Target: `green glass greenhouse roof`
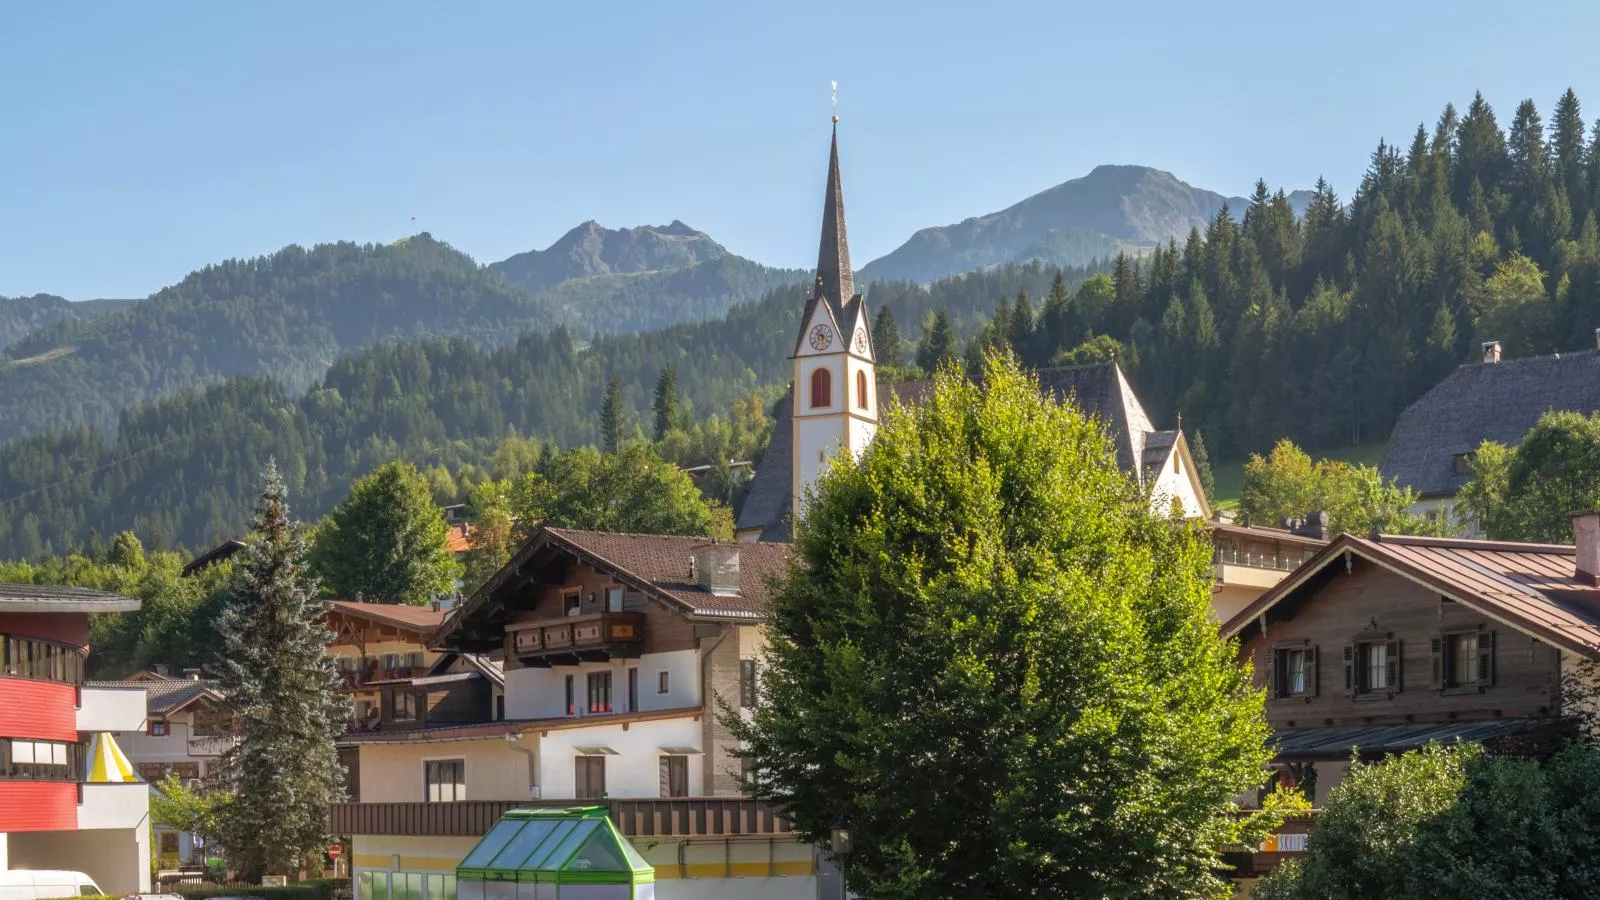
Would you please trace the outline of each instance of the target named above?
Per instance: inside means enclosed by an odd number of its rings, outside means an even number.
[[[456,870],[458,879],[473,881],[507,881],[569,883],[642,883],[654,881],[654,870],[611,822],[604,807],[576,807],[561,809],[525,809],[508,811],[464,858]]]

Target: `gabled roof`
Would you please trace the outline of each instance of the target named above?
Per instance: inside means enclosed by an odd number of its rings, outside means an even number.
[[[89,681],[84,684],[89,687],[135,689],[143,691],[146,699],[147,715],[172,715],[201,700],[220,700],[221,696],[214,682],[186,679],[148,681]]]
[[[505,682],[503,662],[491,659],[486,654],[454,651],[441,654],[426,671],[424,678],[443,678],[455,673],[474,675],[486,678],[494,684],[503,687]],[[418,679],[412,679],[412,683],[418,683]]]
[[[141,600],[116,594],[84,588],[26,584],[0,584],[0,612],[59,613],[79,613],[127,612],[139,610]]]
[[[1575,549],[1569,546],[1385,535],[1365,539],[1343,533],[1309,560],[1223,625],[1223,634],[1247,638],[1258,632],[1263,616],[1270,622],[1282,602],[1316,590],[1317,576],[1329,568],[1342,565],[1345,554],[1360,557],[1542,641],[1589,658],[1600,658],[1600,589],[1575,578]]]
[[[181,571],[181,576],[186,577],[213,565],[230,558],[246,546],[242,540],[230,539],[196,557],[183,567]]]
[[[1455,456],[1473,451],[1484,439],[1515,446],[1546,410],[1573,410],[1588,415],[1600,410],[1600,352],[1586,351],[1548,356],[1459,366],[1401,414],[1379,467],[1382,475],[1425,496],[1454,495],[1470,477],[1453,471]]]
[[[436,610],[429,606],[417,606],[337,600],[331,600],[329,604],[330,612],[338,612],[348,616],[366,619],[377,623],[420,632],[426,637],[436,631],[448,615],[445,611]]]
[[[1062,403],[1070,400],[1083,414],[1100,419],[1114,445],[1119,467],[1143,483],[1152,468],[1145,463],[1147,456],[1161,466],[1181,437],[1177,430],[1155,431],[1148,415],[1116,362],[1080,366],[1051,368],[1035,372],[1041,392]],[[736,525],[741,532],[761,529],[761,541],[787,541],[790,535],[789,518],[792,499],[793,444],[791,407],[792,391],[773,409],[774,425],[771,440],[757,470]],[[904,405],[917,405],[932,392],[933,380],[924,379],[885,386],[882,391]]]
[[[690,571],[694,550],[716,542],[704,537],[594,532],[542,527],[529,538],[507,564],[475,591],[435,636],[434,645],[459,649],[452,639],[466,627],[480,627],[500,619],[505,610],[496,596],[501,587],[521,583],[529,567],[540,565],[537,556],[554,553],[592,566],[688,616],[710,619],[757,620],[765,616],[769,594],[768,580],[783,573],[789,553],[787,544],[743,542],[722,542],[739,549],[740,583],[738,594],[717,594],[699,585]]]

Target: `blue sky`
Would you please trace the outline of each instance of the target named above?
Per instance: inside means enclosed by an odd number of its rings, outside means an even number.
[[[388,241],[424,229],[484,262],[549,243],[586,218],[614,227],[682,219],[742,254],[773,265],[813,264],[826,152],[829,80],[840,81],[841,148],[856,265],[890,251],[916,229],[994,210],[1105,162],[1148,164],[1221,193],[1246,194],[1258,176],[1294,189],[1326,175],[1347,198],[1379,136],[1405,143],[1415,126],[1482,89],[1506,124],[1518,100],[1531,95],[1547,118],[1567,85],[1600,117],[1600,68],[1592,63],[1600,4],[1576,2],[1415,4],[1358,0],[1333,4],[1141,2],[1131,4],[1038,2],[678,3],[143,2],[88,4],[13,0],[0,12],[0,294],[57,293],[74,299],[145,295],[210,262],[329,240]]]

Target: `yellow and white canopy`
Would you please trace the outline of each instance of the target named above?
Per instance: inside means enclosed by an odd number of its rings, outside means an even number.
[[[134,771],[132,765],[109,733],[99,732],[94,735],[89,750],[87,781],[93,783],[135,782],[139,780]]]

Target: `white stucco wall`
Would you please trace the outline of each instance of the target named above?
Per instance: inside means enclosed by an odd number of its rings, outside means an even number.
[[[193,711],[183,711],[167,719],[168,734],[164,736],[151,736],[145,730],[117,732],[114,736],[119,746],[136,768],[141,763],[167,763],[194,762],[200,764],[203,776],[205,762],[214,762],[231,744],[233,739],[226,736],[193,736]]]
[[[1204,509],[1187,468],[1179,456],[1176,463],[1170,458],[1165,462],[1160,473],[1155,478],[1151,492],[1151,509],[1153,514],[1165,516],[1171,514],[1174,498],[1182,505],[1184,518],[1198,518],[1203,516]]]
[[[570,675],[574,680],[574,704],[580,717],[587,713],[587,675],[593,672],[612,671],[612,712],[643,712],[679,709],[700,705],[697,650],[687,650],[646,654],[637,659],[559,667],[513,669],[506,672],[505,696],[506,719],[556,718],[566,716],[565,678]],[[628,668],[639,668],[638,710],[628,709]],[[668,673],[668,693],[658,692],[661,672]]]
[[[612,798],[647,798],[660,796],[660,759],[664,747],[689,747],[702,749],[702,726],[696,714],[677,718],[553,730],[539,740],[542,791],[545,798],[570,798],[576,795],[576,760],[578,747],[605,747],[616,751],[616,755],[606,755],[606,792]],[[696,755],[688,766],[689,796],[704,795],[702,768]]]
[[[465,762],[466,800],[522,800],[528,798],[528,758],[514,750],[502,736],[487,739],[417,743],[368,743],[360,745],[360,797],[363,802],[418,802],[424,800],[424,765],[427,760],[460,759]],[[521,736],[519,746],[533,749],[537,743],[537,733]]]
[[[90,876],[101,890],[113,896],[150,890],[149,826],[145,823],[135,828],[112,828],[16,833],[9,835],[9,865],[18,868],[67,870],[82,872]]]
[[[78,730],[86,732],[116,732],[143,729],[146,716],[146,691],[142,688],[121,688],[82,686],[79,690],[79,703],[76,715]]]

